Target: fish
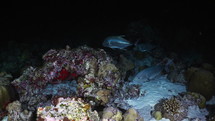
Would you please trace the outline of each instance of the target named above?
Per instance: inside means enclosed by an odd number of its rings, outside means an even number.
[[[162,65],[158,65],[154,66],[147,68],[143,70],[138,73],[137,74],[134,78],[132,82],[132,84],[140,84],[144,82],[148,82],[149,81],[157,78],[161,76],[162,74],[162,70],[163,72],[164,66]]]
[[[124,38],[123,37],[125,36],[122,35],[120,36],[110,36],[106,38],[105,39],[103,42],[103,46],[106,47],[114,49],[119,49],[124,50],[128,47],[133,45],[133,44]]]

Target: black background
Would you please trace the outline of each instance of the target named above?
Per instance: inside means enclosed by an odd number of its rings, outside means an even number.
[[[12,41],[29,43],[36,42],[36,44],[43,44],[44,41],[51,44],[62,44],[78,45],[84,43],[94,47],[100,47],[103,40],[106,36],[125,34],[127,30],[128,25],[132,22],[140,20],[146,20],[158,28],[161,35],[163,35],[162,40],[166,40],[163,43],[171,45],[174,42],[175,34],[179,28],[185,28],[192,32],[191,39],[185,40],[191,42],[180,42],[192,48],[197,45],[196,48],[213,55],[214,44],[212,44],[215,39],[214,9],[215,7],[214,1],[192,1],[188,0],[184,1],[146,1],[148,2],[140,1],[133,1],[117,0],[113,1],[109,0],[103,1],[102,0],[98,1],[90,0],[86,1],[82,0],[58,1],[49,1],[37,2],[15,1],[17,2],[8,1],[5,3],[1,3],[1,48],[5,47],[5,42]],[[180,47],[176,49],[184,49]]]

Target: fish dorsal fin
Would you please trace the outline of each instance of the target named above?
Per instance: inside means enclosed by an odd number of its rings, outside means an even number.
[[[118,35],[120,36],[115,36],[116,38],[125,40],[124,36],[125,38],[125,35]]]

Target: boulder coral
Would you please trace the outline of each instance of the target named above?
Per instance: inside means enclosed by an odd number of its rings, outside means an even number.
[[[192,67],[188,69],[186,73],[186,78],[188,81],[188,90],[192,92],[196,92],[201,94],[208,100],[210,100],[215,93],[215,78],[213,73],[207,70],[200,68],[196,68]]]
[[[135,109],[131,108],[130,109],[129,108],[123,116],[123,121],[143,121],[145,120],[141,117],[140,116],[139,114]]]
[[[122,112],[118,109],[114,107],[108,107],[104,109],[103,112],[102,117],[102,121],[111,121],[109,120],[113,121],[111,120],[116,121],[122,121]]]

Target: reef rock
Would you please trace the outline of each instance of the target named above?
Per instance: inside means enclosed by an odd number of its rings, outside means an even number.
[[[34,68],[36,67],[31,67],[27,68],[19,78],[15,79],[12,83],[16,88],[19,94],[21,103],[26,104],[27,109],[34,110],[38,107],[40,103],[44,103],[48,100],[57,95],[53,94],[55,93],[51,94],[44,93],[44,90],[49,87],[48,85],[52,84],[53,89],[56,84],[66,83],[64,82],[69,81],[76,81],[77,83],[76,96],[79,97],[89,98],[94,101],[98,104],[102,103],[103,104],[107,103],[112,94],[117,87],[117,85],[121,79],[119,70],[113,63],[112,57],[109,57],[103,49],[96,50],[92,48],[86,46],[82,46],[71,50],[68,46],[66,49],[56,50],[52,49],[47,52],[43,56],[44,63],[42,67]],[[74,94],[72,91],[64,90],[62,89],[60,94],[64,94],[56,96],[70,96]],[[107,90],[106,96],[102,95],[98,95],[99,90]]]

